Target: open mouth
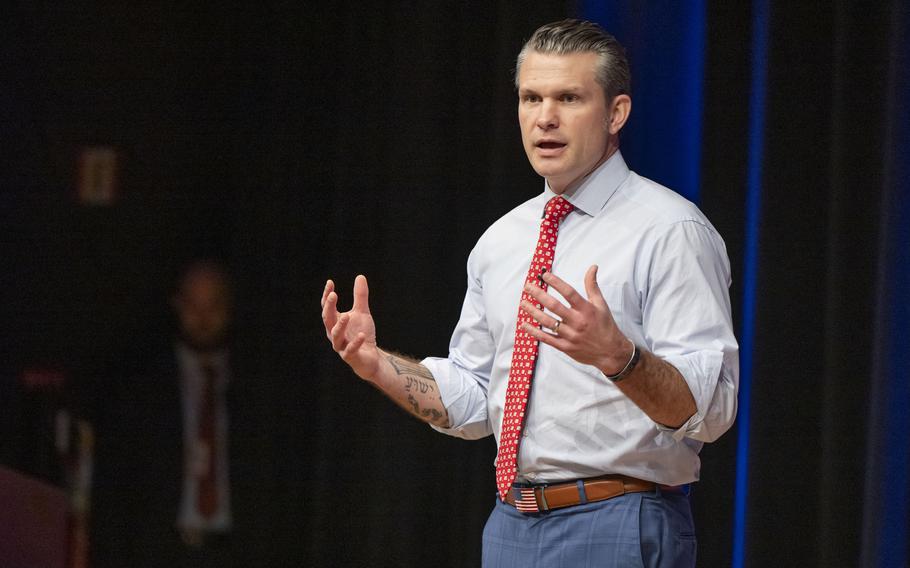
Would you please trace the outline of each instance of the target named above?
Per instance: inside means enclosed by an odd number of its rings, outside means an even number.
[[[542,158],[556,158],[562,155],[567,145],[566,143],[555,140],[541,140],[534,143],[537,150],[537,155]]]
[[[560,149],[566,146],[566,144],[561,142],[553,141],[540,141],[536,143],[536,147],[546,150],[555,150]]]

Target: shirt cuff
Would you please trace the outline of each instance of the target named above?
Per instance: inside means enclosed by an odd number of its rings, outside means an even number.
[[[439,389],[441,400],[448,413],[450,426],[445,428],[430,424],[434,430],[449,435],[466,439],[477,439],[485,437],[492,433],[487,416],[486,393],[467,371],[459,368],[451,359],[429,357],[420,362],[430,371]]]
[[[723,363],[723,352],[704,350],[683,355],[665,357],[664,360],[675,367],[683,377],[696,403],[696,411],[687,421],[677,428],[673,428],[660,424],[656,425],[658,429],[671,435],[674,440],[679,441],[686,437],[690,437],[704,441],[703,431],[712,429],[706,428],[705,419],[708,414],[718,383]]]

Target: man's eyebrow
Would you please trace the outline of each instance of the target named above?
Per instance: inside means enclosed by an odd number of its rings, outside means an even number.
[[[580,84],[575,84],[552,90],[559,95],[564,94],[576,94],[585,90],[584,86]],[[539,94],[538,90],[530,87],[519,87],[517,91],[521,94]]]

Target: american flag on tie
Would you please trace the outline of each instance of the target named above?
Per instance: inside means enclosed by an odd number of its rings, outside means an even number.
[[[517,510],[526,513],[534,513],[539,512],[534,487],[524,487],[518,489],[516,496],[515,506]]]

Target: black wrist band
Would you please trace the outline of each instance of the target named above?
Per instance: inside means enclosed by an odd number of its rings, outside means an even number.
[[[623,379],[633,371],[637,365],[640,359],[640,351],[637,345],[633,341],[633,351],[629,360],[623,369],[618,373],[614,375],[605,375],[607,379],[615,383],[620,381]]]

